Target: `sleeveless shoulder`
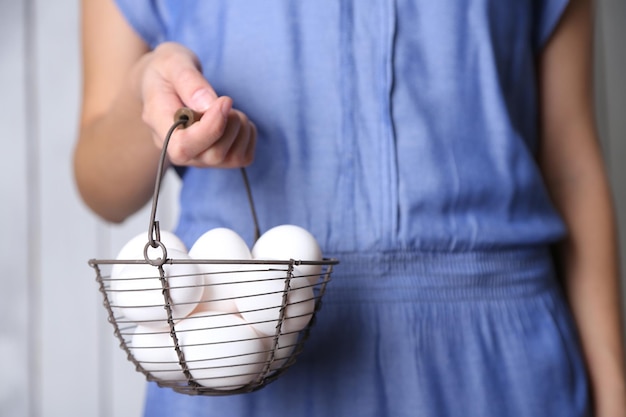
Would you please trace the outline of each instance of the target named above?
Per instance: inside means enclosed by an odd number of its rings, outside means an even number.
[[[535,20],[536,24],[534,41],[536,49],[539,50],[543,47],[554,31],[560,20],[565,9],[569,2],[569,0],[535,0]]]

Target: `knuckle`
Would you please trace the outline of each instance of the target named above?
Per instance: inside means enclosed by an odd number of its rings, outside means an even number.
[[[167,151],[168,157],[171,163],[178,165],[184,165],[188,164],[191,159],[186,150],[182,147],[170,142]]]
[[[238,166],[245,167],[251,165],[254,160],[254,154],[252,153],[247,153],[247,152],[240,155],[239,156],[236,162],[237,167]]]
[[[178,49],[174,44],[170,42],[165,43],[161,44],[156,47],[153,52],[155,61],[163,63],[168,63],[174,60],[179,53]]]
[[[181,45],[175,42],[165,42],[161,43],[155,47],[154,51],[155,55],[159,56],[163,58],[168,58],[177,55],[181,53],[185,50]]]
[[[205,152],[197,158],[196,159],[196,160],[201,162],[198,164],[204,167],[219,167],[219,161],[214,158],[212,154]]]
[[[225,123],[221,121],[217,121],[216,123],[212,123],[208,126],[207,127],[207,137],[214,140],[217,140],[223,136],[225,131],[226,125]]]
[[[185,66],[178,71],[176,75],[178,81],[184,84],[196,82],[199,74],[198,70],[192,67]]]
[[[236,116],[236,120],[240,123],[243,124],[247,124],[248,122],[248,118],[246,114],[239,110],[233,110],[233,114]]]
[[[244,153],[243,162],[242,162],[244,166],[246,166],[250,165],[254,162],[255,156],[255,151],[254,153],[255,148],[256,147],[252,146]]]
[[[178,72],[177,77],[184,76],[183,72],[187,72],[186,76],[197,71],[200,67],[200,63],[196,55],[190,50],[177,43],[171,42],[167,42],[157,46],[154,52],[154,58],[158,66],[164,70],[169,69]]]
[[[205,161],[209,163],[209,165],[214,166],[220,166],[226,161],[227,151],[220,146],[215,146],[205,151],[204,158],[205,156]]]
[[[150,127],[153,127],[153,119],[152,115],[154,114],[154,105],[151,104],[151,101],[146,101],[143,106],[141,114],[141,119],[143,123]]]

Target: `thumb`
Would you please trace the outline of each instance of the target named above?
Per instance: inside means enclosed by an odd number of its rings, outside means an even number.
[[[177,59],[169,60],[170,64],[166,69],[166,77],[173,87],[176,93],[184,104],[199,113],[203,113],[214,103],[218,96],[208,81],[206,80],[201,71],[198,59],[193,52],[185,48],[182,48],[178,51],[181,56]]]
[[[217,95],[214,91],[210,86],[204,86],[198,85],[197,88],[187,95],[181,92],[181,99],[185,105],[197,112],[202,113],[206,112],[209,108],[217,99]]]

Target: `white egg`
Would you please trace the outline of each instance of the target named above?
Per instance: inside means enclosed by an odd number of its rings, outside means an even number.
[[[278,338],[276,349],[274,350],[274,340],[273,338],[268,338],[268,349],[270,352],[269,358],[273,349],[274,351],[274,357],[269,369],[273,371],[280,369],[287,361],[297,346],[299,333],[295,332],[293,333],[287,333],[281,334]]]
[[[310,287],[304,287],[302,288],[294,289],[289,292],[287,299],[287,305],[285,311],[285,318],[282,326],[281,331],[286,333],[293,332],[297,332],[305,328],[311,319],[315,308],[314,290]]]
[[[129,346],[134,358],[139,362],[144,369],[157,379],[165,381],[185,381],[186,378],[179,363],[179,361],[170,332],[169,327],[157,328],[148,327],[139,325],[136,328]]]
[[[194,243],[189,251],[190,258],[199,259],[238,259],[242,257],[250,258],[250,251],[246,243],[241,236],[231,229],[221,227],[209,230],[199,237]]]
[[[167,322],[167,314],[161,281],[157,267],[147,264],[130,264],[124,266],[119,272],[116,279],[111,280],[110,292],[114,309],[118,309],[127,319],[146,326],[155,327],[165,326]],[[195,264],[164,264],[163,269],[170,295],[172,316],[175,321],[182,319],[195,309],[203,294],[203,278],[200,271]],[[189,259],[186,253],[172,249],[168,251],[172,259]]]
[[[284,301],[286,274],[283,270],[259,270],[247,274],[248,282],[237,285],[236,290],[236,302],[240,315],[262,335],[275,335],[279,323],[281,307],[285,304],[283,323],[281,331],[286,332],[298,331],[304,328],[309,322],[315,307],[314,293],[312,287],[303,287],[290,290]]]
[[[238,310],[242,317],[260,333],[266,335],[271,335],[275,334],[280,316],[280,310],[283,304],[283,297],[285,286],[286,272],[281,270],[262,270],[258,270],[249,272],[242,276],[247,282],[235,285],[234,291],[237,297],[235,301]],[[264,267],[262,264],[257,267]]]
[[[237,308],[234,300],[233,287],[232,283],[241,280],[240,270],[244,270],[247,268],[235,262],[231,264],[203,263],[198,265],[202,270],[204,274],[205,289],[201,308],[205,311],[212,310],[226,312],[236,312]],[[235,232],[226,228],[216,228],[208,231],[198,238],[189,251],[189,256],[194,259],[201,260],[251,260],[250,251],[245,241]]]
[[[257,241],[253,247],[252,252],[252,258],[262,260],[283,260],[318,261],[322,261],[322,253],[319,244],[313,235],[305,229],[301,227],[293,225],[279,225],[265,232]],[[306,277],[309,284],[303,279],[299,278],[294,279],[292,285],[295,287],[307,285],[313,285],[317,282],[322,269],[321,265],[299,265],[294,268],[294,276],[299,277]]]
[[[203,386],[223,390],[236,389],[256,380],[264,368],[268,353],[265,345],[251,326],[234,314],[217,314],[208,316],[192,315],[176,325],[177,334],[182,342],[182,349],[189,371],[196,382]]]
[[[117,260],[144,260],[144,249],[148,241],[148,233],[141,233],[128,241],[121,249],[116,257]],[[160,240],[168,252],[171,249],[177,250],[181,252],[187,252],[187,248],[180,238],[171,232],[165,231],[160,231]],[[149,247],[148,252],[149,259],[154,259],[162,257],[162,250],[160,247],[156,248]],[[111,270],[111,277],[115,278],[126,264],[114,264]]]

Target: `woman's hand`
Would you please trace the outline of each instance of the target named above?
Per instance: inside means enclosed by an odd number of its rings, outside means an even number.
[[[86,205],[103,219],[114,222],[121,222],[146,204],[152,196],[163,141],[178,109],[184,105],[203,115],[200,120],[186,129],[177,129],[168,145],[168,159],[172,164],[208,167],[242,167],[252,162],[256,140],[256,128],[242,112],[232,109],[232,100],[227,97],[219,97],[201,73],[197,59],[191,51],[177,44],[166,43],[151,51],[149,47],[128,24],[112,0],[82,0],[82,48],[83,80],[80,128],[74,154],[74,169],[77,188]]]
[[[253,159],[256,140],[256,128],[244,113],[232,108],[232,100],[228,97],[219,97],[201,72],[199,63],[195,55],[188,49],[176,43],[164,43],[144,56],[133,71],[132,77],[135,81],[140,100],[143,104],[142,120],[151,128],[156,145],[161,148],[167,132],[173,121],[173,116],[179,108],[185,106],[203,115],[198,121],[186,129],[176,131],[168,145],[168,158],[172,164],[205,167],[224,167],[229,168],[249,165]]]

